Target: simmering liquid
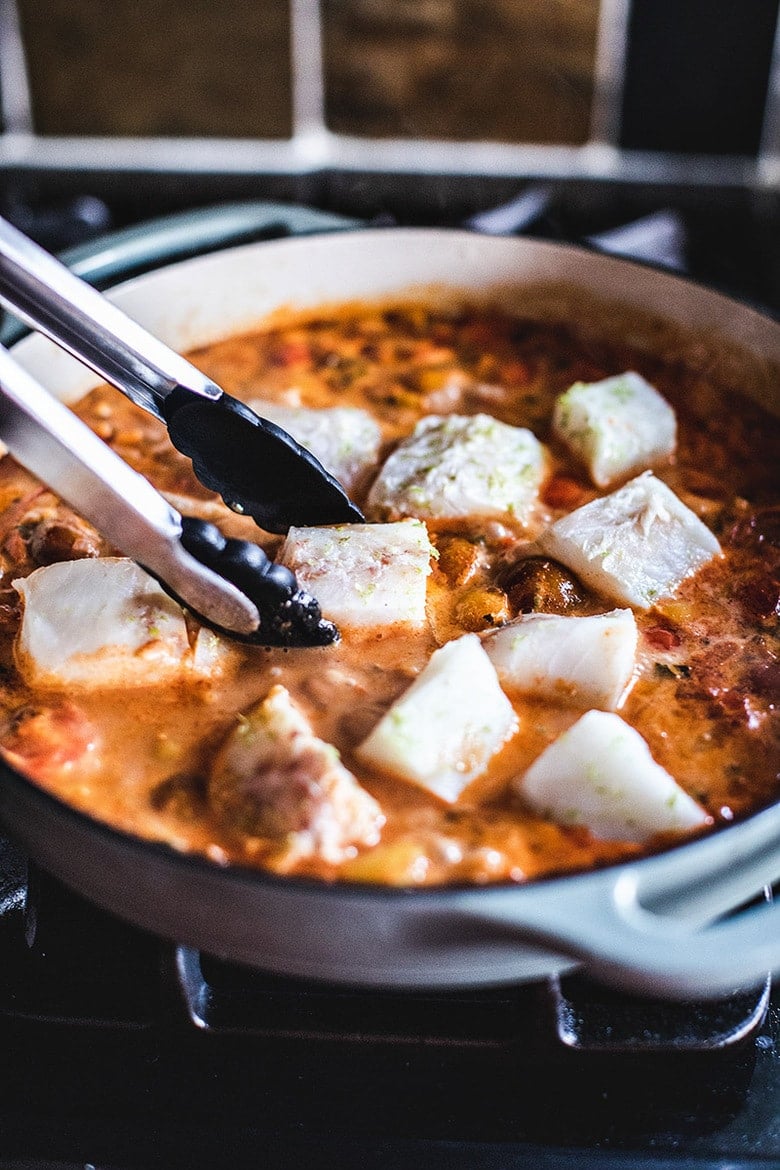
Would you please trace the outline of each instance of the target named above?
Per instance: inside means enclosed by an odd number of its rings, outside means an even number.
[[[579,584],[574,603],[549,565],[531,586],[517,570],[526,549],[551,522],[603,494],[550,431],[554,399],[572,385],[636,369],[655,386],[677,412],[677,454],[653,470],[717,536],[723,552],[684,582],[673,597],[635,615],[640,635],[635,679],[618,713],[644,736],[654,758],[720,824],[779,796],[778,633],[780,605],[780,503],[776,489],[780,444],[777,422],[680,354],[650,354],[613,338],[584,342],[565,324],[539,324],[482,308],[442,311],[401,304],[394,307],[353,306],[232,339],[189,355],[195,364],[237,398],[312,408],[352,406],[368,411],[381,427],[382,459],[428,414],[484,414],[532,430],[549,452],[549,471],[527,522],[459,520],[427,521],[438,556],[428,581],[427,624],[419,631],[396,627],[350,632],[330,648],[282,650],[231,644],[224,651],[222,673],[214,679],[157,684],[151,666],[149,687],[29,688],[17,671],[14,650],[22,605],[12,582],[46,563],[111,552],[98,535],[8,457],[0,465],[0,637],[2,749],[10,762],[65,801],[124,830],[229,863],[342,879],[408,884],[516,880],[624,859],[668,842],[660,837],[645,845],[599,838],[585,826],[560,824],[531,812],[514,781],[582,712],[566,706],[512,696],[520,728],[455,802],[447,804],[419,786],[361,765],[354,750],[424,667],[436,647],[465,633],[482,633],[533,609],[584,616],[614,609],[614,602]],[[380,806],[384,819],[378,844],[348,849],[339,863],[298,852],[284,836],[250,834],[217,811],[208,794],[214,756],[242,717],[278,683]],[[184,512],[217,521],[226,533],[258,541],[273,556],[280,542],[231,512],[195,480],[189,462],[173,450],[163,427],[109,387],[100,387],[77,404],[78,415]],[[374,470],[351,489],[356,503],[364,505]]]

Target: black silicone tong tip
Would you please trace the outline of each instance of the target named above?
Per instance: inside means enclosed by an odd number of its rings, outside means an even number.
[[[311,647],[331,645],[340,638],[339,632],[336,626],[322,617],[319,605],[314,597],[302,590],[299,590],[274,609],[260,610],[261,619],[258,634],[250,640],[263,645],[289,647]]]
[[[338,640],[340,635],[336,626],[322,617],[319,605],[315,598],[300,588],[294,575],[287,567],[271,561],[260,547],[248,541],[227,539],[215,525],[190,517],[182,517],[181,544],[192,556],[240,589],[257,607],[260,618],[258,631],[242,640],[265,646],[300,647],[327,646]]]
[[[165,399],[162,407],[171,440],[176,448],[191,459],[197,477],[203,484],[219,494],[233,510],[251,516],[262,529],[275,533],[285,533],[291,525],[309,526],[361,522],[364,516],[349,499],[341,486],[308,451],[293,440],[284,430],[257,415],[242,403],[226,394],[215,400],[206,399],[182,387],[176,387]]]

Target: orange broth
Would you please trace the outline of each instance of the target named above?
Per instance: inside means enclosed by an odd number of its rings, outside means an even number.
[[[719,824],[779,796],[778,631],[780,604],[780,504],[777,493],[780,429],[776,421],[676,354],[652,355],[613,339],[583,342],[566,324],[538,324],[479,307],[443,312],[416,305],[350,307],[241,336],[190,354],[192,361],[234,396],[310,407],[353,405],[369,411],[381,425],[385,454],[426,414],[488,412],[508,424],[529,427],[549,449],[552,468],[529,526],[468,521],[427,526],[439,555],[428,584],[428,626],[423,632],[383,629],[319,649],[269,649],[233,644],[222,678],[163,687],[32,693],[14,670],[13,643],[21,612],[11,581],[47,561],[82,555],[86,546],[30,538],[41,513],[69,522],[71,514],[8,457],[0,465],[0,712],[5,720],[4,751],[10,760],[63,800],[129,832],[230,863],[337,878],[408,884],[515,880],[602,864],[644,852],[631,842],[600,840],[584,827],[553,824],[530,813],[511,783],[581,712],[527,699],[513,699],[521,729],[452,806],[416,786],[360,767],[353,751],[444,640],[497,626],[517,615],[506,580],[513,557],[549,523],[598,495],[584,471],[550,434],[553,399],[577,380],[593,381],[631,369],[642,373],[675,408],[679,425],[675,460],[654,470],[717,535],[724,552],[683,584],[674,598],[636,616],[641,636],[637,677],[619,713],[644,736],[654,757]],[[211,758],[237,719],[281,681],[319,736],[336,746],[344,763],[379,802],[386,818],[378,846],[352,850],[340,866],[294,855],[284,841],[249,836],[219,821],[209,803],[206,780]],[[272,556],[279,542],[233,514],[195,480],[188,461],[173,450],[163,427],[109,387],[99,387],[78,403],[77,412],[118,454],[146,476],[182,510],[219,522],[226,533],[260,541]],[[65,708],[63,743],[26,739],[18,733],[20,716]],[[84,759],[68,751],[69,711],[96,731],[97,749]],[[586,589],[576,614],[606,612],[614,603]],[[109,551],[95,535],[87,555]],[[358,505],[364,502],[369,482],[353,494]]]

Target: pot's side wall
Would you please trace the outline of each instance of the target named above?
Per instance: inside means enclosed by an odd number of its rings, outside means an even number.
[[[575,961],[523,941],[511,924],[478,916],[487,908],[539,897],[531,887],[422,893],[284,881],[234,867],[227,869],[118,832],[64,806],[1,763],[0,822],[44,869],[99,906],[161,936],[255,968],[291,976],[366,986],[440,988],[535,980],[572,967]],[[592,883],[595,875],[583,875],[585,883]]]
[[[780,364],[780,325],[735,302],[670,275],[579,249],[525,239],[502,239],[439,229],[384,229],[251,244],[176,264],[127,282],[110,295],[125,311],[177,350],[187,351],[283,317],[349,301],[425,297],[437,304],[487,298],[520,315],[565,318],[584,330],[628,336],[642,346],[680,348],[699,366],[756,396],[766,407],[777,410],[777,371]],[[18,360],[52,392],[71,402],[99,383],[82,365],[39,336],[26,338],[14,350]]]

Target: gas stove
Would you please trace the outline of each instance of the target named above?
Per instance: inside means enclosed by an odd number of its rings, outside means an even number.
[[[11,842],[0,844],[0,1164],[11,1167],[215,1167],[445,1167],[449,1170],[573,1167],[583,1170],[750,1170],[780,1166],[780,1002],[766,983],[724,1001],[670,1005],[608,993],[579,975],[534,985],[448,993],[369,992],[285,979],[241,968],[139,931],[94,908],[33,866]],[[330,189],[318,208],[272,206],[257,234],[277,235],[335,225],[334,215],[358,215],[380,223],[466,223],[474,230],[528,234],[568,240],[662,264],[748,300],[771,313],[780,313],[780,205],[774,196],[579,182],[521,186],[497,203],[440,202],[434,207],[406,195],[370,204],[359,190]],[[127,230],[150,213],[146,199],[136,203],[118,178],[111,186],[70,196],[14,200],[3,208],[23,228],[56,250],[114,227]],[[157,209],[187,216],[205,194],[193,182],[177,205],[170,193]]]
[[[0,1041],[4,1055],[0,1077],[0,1157],[7,1166],[193,1167],[306,1166],[578,1167],[582,1170],[670,1170],[774,1167],[780,1163],[780,1008],[763,984],[724,1001],[668,1005],[607,992],[577,975],[536,985],[437,994],[368,992],[279,978],[240,968],[141,932],[97,910],[27,863],[11,844],[0,850]]]

